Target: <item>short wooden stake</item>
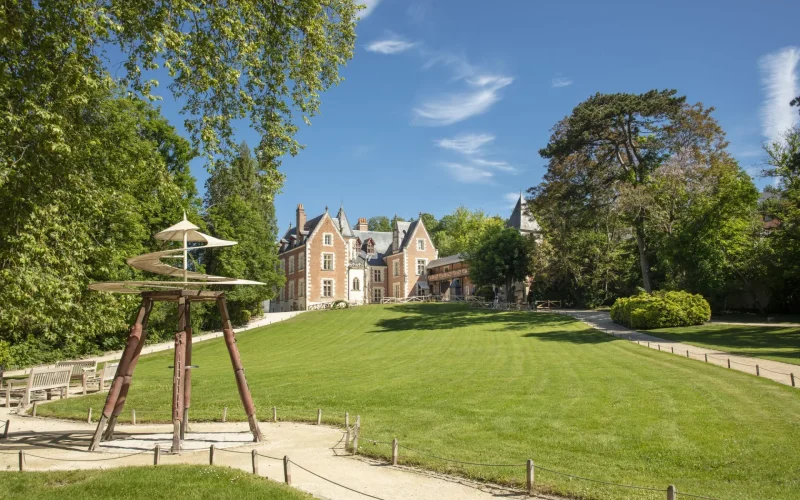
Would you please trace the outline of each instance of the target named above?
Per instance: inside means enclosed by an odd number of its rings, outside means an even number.
[[[688,349],[687,348],[686,355],[688,359],[690,357],[690,353]]]
[[[650,343],[648,340],[647,345],[647,347],[650,348]]]
[[[252,470],[253,474],[258,475],[259,475],[259,471],[258,456],[257,449],[256,451],[255,449],[251,451],[252,465]]]
[[[528,459],[526,465],[526,471],[527,473],[526,478],[527,492],[529,496],[533,496],[534,482],[535,478],[534,463],[532,459]]]
[[[131,415],[131,421],[132,425],[136,425],[136,414],[135,410],[132,410]]]
[[[760,376],[760,369],[758,364],[756,364],[756,375],[759,376]]]
[[[350,448],[350,427],[348,427],[346,428],[345,437],[345,451],[348,451]]]
[[[91,423],[92,421],[92,410],[91,406],[88,410],[87,423]]]
[[[285,482],[287,485],[291,485],[291,476],[290,461],[288,456],[284,456],[283,460],[284,470],[284,474]]]
[[[222,421],[223,423],[226,422],[227,418],[227,414],[228,408],[226,405],[223,409],[222,417]]]
[[[360,431],[360,416],[357,416],[355,425],[354,426],[354,434],[352,442],[352,453],[357,456],[358,450],[358,443]]]
[[[661,351],[661,347],[659,343],[658,346],[658,350]]]
[[[272,408],[273,422],[277,422],[278,421],[277,416],[277,409],[274,405]]]
[[[210,465],[214,465],[215,452],[215,448],[214,444],[211,444],[209,450],[209,463]]]
[[[795,381],[795,377],[794,373],[790,373],[791,383],[792,387],[794,387],[796,386]],[[6,428],[6,433],[4,434],[4,438],[7,434],[8,427],[8,423],[7,421]]]
[[[154,460],[153,464],[155,465],[159,465],[160,459],[160,446],[156,443],[154,450]]]
[[[667,500],[677,500],[677,491],[674,485],[669,485],[667,489]]]
[[[727,360],[727,366],[730,370],[731,366],[731,362],[729,358]]]
[[[322,417],[322,410],[320,409],[318,409],[317,416],[317,425],[321,425]]]
[[[392,465],[396,466],[398,461],[398,442],[396,438],[394,438],[392,442]]]
[[[25,465],[25,461],[24,454],[23,450],[19,450],[19,470],[20,472],[24,471]]]
[[[708,354],[706,353],[704,354],[705,360],[705,362],[708,363]]]
[[[7,420],[4,427],[3,438],[3,439],[7,439],[9,431],[10,424],[10,420]]]
[[[346,428],[349,427],[349,413],[347,412],[345,412],[345,418],[344,416],[345,426]]]
[[[37,415],[37,411],[38,401],[34,401],[33,403],[32,410],[32,417],[36,417]]]

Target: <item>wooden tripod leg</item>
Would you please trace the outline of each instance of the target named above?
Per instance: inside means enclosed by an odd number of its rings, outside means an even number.
[[[185,339],[185,360],[184,358],[185,367],[183,385],[183,414],[181,430],[181,440],[185,439],[185,434],[188,427],[189,412],[191,397],[191,374],[192,352],[192,338],[191,315],[191,301],[187,301],[185,312],[186,316]]]
[[[135,322],[131,327],[128,339],[106,399],[105,405],[89,447],[89,451],[95,451],[99,444],[104,427],[110,417],[121,391],[124,379],[124,375],[127,371],[142,334],[143,329],[142,326],[144,319],[151,305],[151,299],[143,298],[142,303],[137,314]]]
[[[185,297],[180,297],[178,304],[179,324],[178,331],[175,335],[173,387],[172,421],[173,423],[173,442],[171,452],[176,453],[181,452],[181,439],[183,423],[183,385],[185,369],[185,364],[184,360],[185,356],[186,318],[186,301]]]
[[[229,317],[224,294],[217,299],[218,305],[222,319],[223,333],[226,345],[228,349],[235,374],[239,395],[248,419],[249,426],[254,438],[255,443],[263,440],[256,417],[254,404],[252,398],[246,379],[235,337]]]
[[[107,427],[102,436],[102,441],[112,440],[116,422],[124,407],[134,371],[142,350],[146,342],[147,334],[147,325],[153,305],[152,300],[147,299],[148,304],[142,323],[142,333],[137,345],[130,363],[126,371],[123,375],[123,383],[112,413],[108,421]]]

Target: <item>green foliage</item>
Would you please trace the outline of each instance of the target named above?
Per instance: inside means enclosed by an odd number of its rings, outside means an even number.
[[[496,216],[490,216],[481,210],[471,210],[461,205],[452,214],[444,215],[434,229],[426,225],[440,256],[459,255],[472,255],[485,240],[493,236],[504,228],[504,220]]]
[[[349,303],[345,300],[335,300],[331,305],[331,309],[346,309],[350,307]]]
[[[477,249],[469,257],[470,277],[478,288],[501,284],[505,286],[506,296],[508,298],[513,281],[522,281],[526,276],[528,265],[527,247],[524,239],[516,229],[507,228],[485,239]]]
[[[376,216],[368,219],[368,230],[371,231],[392,232],[392,226],[390,221],[388,217],[384,216]]]
[[[651,294],[645,293],[630,297],[617,299],[611,309],[611,318],[616,322],[628,327],[636,329],[649,329],[699,325],[709,320],[711,316],[710,304],[700,295],[681,291],[656,291]]]

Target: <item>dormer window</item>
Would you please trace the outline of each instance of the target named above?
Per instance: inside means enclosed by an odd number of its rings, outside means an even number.
[[[368,254],[374,254],[375,252],[375,247],[374,242],[372,239],[368,239],[366,247],[367,247],[367,250],[366,250]]]

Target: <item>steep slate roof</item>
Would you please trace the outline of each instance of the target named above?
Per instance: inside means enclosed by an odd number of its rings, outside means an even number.
[[[374,243],[374,254],[370,254],[367,262],[372,266],[385,266],[384,258],[389,251],[392,243],[393,235],[391,232],[368,231],[351,230],[354,236],[360,239],[362,243],[361,254],[355,261],[363,261],[365,260],[367,240],[372,239]]]
[[[354,237],[354,234],[343,208],[343,206],[341,206],[336,218],[334,220],[335,224],[337,225],[340,232],[345,238]]]
[[[459,254],[456,254],[431,261],[428,263],[427,268],[438,267],[446,265],[453,264],[465,261],[465,257]]]
[[[405,225],[405,233],[400,232],[400,237],[402,238],[399,251],[402,251],[409,244],[412,237],[418,225],[419,221],[420,220],[416,220],[410,223],[406,222],[401,223]],[[402,227],[400,221],[398,221],[398,228]]]
[[[316,227],[321,220],[324,214],[323,214],[305,222],[304,227],[300,232],[301,235],[308,236]],[[281,240],[282,241],[292,242],[291,237],[297,235],[297,227],[293,227],[288,229]],[[291,250],[289,249],[295,248],[301,245],[299,239],[295,238],[293,244],[287,246],[280,251]]]
[[[530,213],[526,202],[521,194],[514,209],[510,217],[506,222],[506,227],[514,228],[522,232],[536,232],[540,230],[538,223]]]

